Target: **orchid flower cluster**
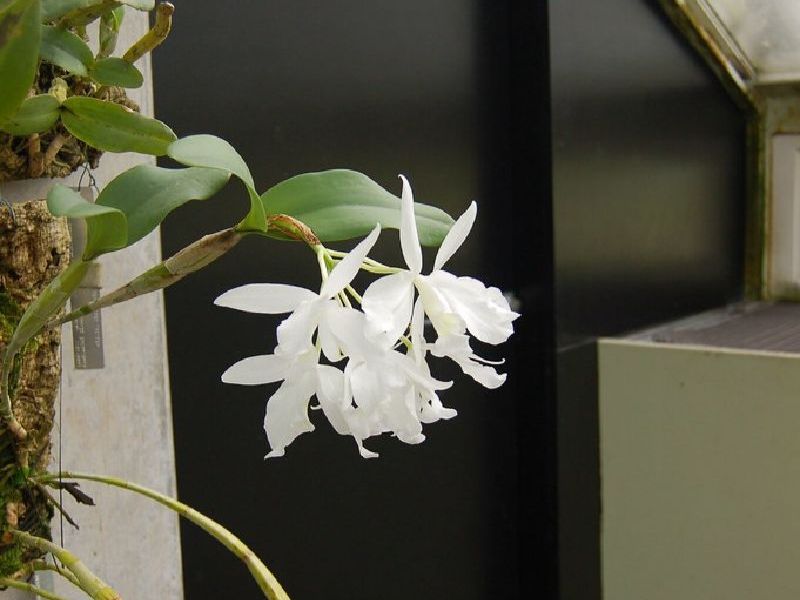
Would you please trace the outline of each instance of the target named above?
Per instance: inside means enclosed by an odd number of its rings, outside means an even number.
[[[281,283],[257,283],[234,288],[215,299],[218,305],[252,313],[271,314],[292,313],[277,327],[277,346],[272,354],[247,357],[231,366],[222,374],[222,382],[249,385],[283,382],[267,403],[264,427],[271,449],[265,458],[283,456],[288,445],[301,434],[315,429],[307,416],[311,397],[316,396],[318,404],[338,434],[353,436],[364,459],[378,456],[363,446],[366,438],[391,431],[402,442],[414,444],[424,441],[421,425],[456,416],[456,410],[444,407],[437,394],[453,384],[433,378],[427,360],[428,355],[454,360],[464,372],[486,388],[497,388],[505,382],[505,374],[499,374],[493,365],[500,364],[479,358],[471,349],[469,334],[488,344],[502,344],[513,332],[512,322],[518,317],[500,290],[469,277],[458,277],[444,270],[446,263],[467,238],[478,212],[474,201],[454,224],[440,246],[431,273],[422,275],[422,252],[418,237],[412,191],[407,179],[401,175],[402,183],[400,242],[406,268],[389,267],[367,257],[380,234],[380,224],[349,253],[336,252],[319,245],[314,247],[323,280],[319,292]],[[361,296],[350,284],[361,269],[382,276],[370,284]],[[429,343],[423,334],[426,315],[436,332],[436,340]]]

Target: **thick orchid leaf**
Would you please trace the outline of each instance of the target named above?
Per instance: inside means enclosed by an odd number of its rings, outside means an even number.
[[[180,169],[170,169],[147,165],[140,165],[120,174],[105,187],[97,199],[96,206],[110,207],[119,210],[127,216],[127,238],[125,245],[133,244],[156,228],[172,210],[191,200],[203,200],[209,198],[222,188],[228,181],[230,174],[220,169],[195,167]]]
[[[379,223],[385,228],[400,228],[400,199],[363,174],[354,171],[339,169],[321,172],[302,174],[286,180],[269,189],[261,197],[266,215],[287,214],[308,225],[323,242],[345,240],[366,235]],[[420,243],[426,246],[439,246],[454,222],[450,216],[440,209],[420,203],[414,203]]]
[[[62,120],[69,132],[77,138],[98,149],[113,152],[136,152],[158,156],[166,154],[169,144],[177,138],[170,128],[160,121],[146,117],[120,105],[88,97],[72,96],[63,103]]]
[[[17,325],[11,339],[6,346],[3,362],[7,364],[10,359],[21,350],[30,339],[40,331],[46,324],[66,303],[72,293],[82,282],[91,263],[79,259],[71,261],[68,267],[58,275],[40,292],[28,306]]]
[[[143,76],[139,70],[132,64],[120,58],[113,57],[109,58],[102,58],[96,61],[89,69],[89,77],[101,85],[114,86],[118,86],[126,88],[137,88],[142,86],[143,82]]]
[[[212,135],[202,134],[179,139],[171,144],[168,150],[168,155],[175,160],[185,165],[216,168],[227,171],[241,179],[247,188],[251,203],[250,211],[237,227],[238,231],[265,231],[266,227],[265,216],[260,198],[255,190],[254,181],[248,166],[239,154],[227,141]]]
[[[155,0],[117,0],[117,2],[109,2],[102,0],[42,0],[42,22],[52,22],[76,12],[77,11],[83,11],[92,16],[91,12],[98,16],[115,8],[120,5],[126,5],[139,10],[148,11],[152,10],[155,5]]]
[[[187,166],[207,167],[223,169],[238,177],[248,186],[254,187],[254,180],[247,165],[241,156],[228,142],[216,136],[205,134],[200,134],[179,139],[170,144],[167,154],[173,159]]]
[[[87,228],[87,241],[84,250],[83,259],[88,260],[106,252],[118,249],[126,246],[127,238],[127,222],[126,215],[120,210],[114,207],[104,206],[89,202],[72,189],[57,183],[48,193],[47,202],[48,208],[53,215],[71,218],[81,218],[86,220]]]
[[[242,232],[254,231],[255,232],[267,232],[267,225],[266,216],[261,199],[254,188],[247,186],[250,202],[250,209],[242,221],[236,226],[236,230]]]
[[[71,73],[81,76],[86,76],[94,60],[93,54],[87,43],[78,36],[70,31],[46,25],[42,25],[42,29],[40,55],[42,59],[60,67]]]
[[[16,114],[0,125],[0,130],[19,136],[48,131],[57,121],[60,114],[60,105],[57,99],[51,94],[40,94],[27,99],[23,102]]]
[[[32,85],[37,66],[41,31],[40,22],[40,0],[7,0],[0,4],[0,87],[0,120],[4,120],[16,113]]]
[[[125,6],[119,6],[113,10],[103,14],[100,19],[99,30],[99,50],[97,56],[99,58],[103,58],[111,56],[115,49],[119,33],[124,17]]]

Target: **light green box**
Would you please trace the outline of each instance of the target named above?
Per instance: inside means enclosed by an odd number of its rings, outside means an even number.
[[[604,600],[779,600],[800,598],[800,355],[750,350],[736,350],[607,338],[599,342],[600,463],[602,504],[601,527],[602,580]]]

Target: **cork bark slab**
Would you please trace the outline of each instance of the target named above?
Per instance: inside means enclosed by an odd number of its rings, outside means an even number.
[[[0,311],[0,351],[4,351],[5,344],[19,315],[53,278],[67,266],[69,259],[69,235],[66,219],[51,216],[44,201],[31,201],[14,205],[13,216],[7,206],[0,207]],[[40,334],[26,347],[21,363],[13,408],[18,419],[30,434],[26,442],[31,468],[46,469],[50,453],[50,433],[53,425],[54,405],[60,378],[60,332],[57,328]]]

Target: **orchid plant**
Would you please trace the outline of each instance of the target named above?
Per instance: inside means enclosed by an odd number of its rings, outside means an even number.
[[[165,40],[171,28],[174,6],[166,1],[156,6],[155,0],[15,0],[0,3],[0,37],[4,42],[0,48],[0,71],[3,75],[3,92],[0,96],[0,181],[19,177],[66,176],[86,162],[95,167],[103,151],[155,153],[176,137],[163,123],[138,114],[139,107],[127,97],[126,90],[142,87],[144,77],[134,63]],[[126,10],[154,11],[154,26],[118,57],[113,56]],[[97,51],[89,45],[88,27],[97,24]],[[136,134],[142,129],[152,134],[143,138]]]
[[[489,389],[502,385],[506,376],[472,350],[472,339],[495,346],[509,339],[517,316],[500,290],[444,270],[448,261],[466,240],[478,214],[475,202],[455,221],[441,209],[415,202],[409,181],[402,176],[402,197],[395,196],[363,174],[343,169],[297,175],[259,193],[247,163],[226,140],[210,135],[177,136],[164,123],[81,94],[52,98],[27,97],[38,63],[71,70],[77,81],[123,84],[126,72],[134,80],[132,52],[146,51],[167,35],[157,20],[150,36],[117,61],[109,57],[122,6],[150,10],[152,0],[0,0],[0,42],[0,129],[15,135],[37,135],[47,127],[59,127],[90,146],[111,152],[134,151],[170,158],[182,166],[173,169],[141,164],[116,176],[91,203],[69,187],[54,184],[46,199],[51,214],[86,222],[86,243],[77,256],[23,311],[13,315],[13,332],[0,342],[0,459],[0,507],[7,517],[0,521],[0,585],[29,590],[45,598],[59,598],[24,581],[34,570],[52,569],[96,600],[111,600],[120,596],[73,555],[50,540],[48,521],[54,510],[65,511],[46,488],[65,489],[81,502],[89,501],[75,482],[87,479],[139,493],[177,512],[215,537],[245,563],[265,596],[273,600],[289,597],[265,565],[229,530],[182,503],[131,482],[100,475],[47,471],[40,466],[47,457],[33,451],[25,425],[14,413],[21,365],[38,334],[97,310],[173,284],[224,255],[247,235],[305,243],[319,266],[321,281],[318,292],[282,283],[253,283],[232,289],[216,299],[217,305],[253,313],[289,316],[277,326],[277,344],[272,353],[242,358],[221,375],[224,382],[248,386],[281,382],[267,402],[264,423],[270,457],[280,457],[298,436],[313,429],[308,410],[318,406],[339,434],[352,436],[362,457],[378,456],[364,445],[368,438],[389,432],[406,444],[423,442],[423,425],[456,416],[456,410],[443,406],[438,394],[452,385],[431,376],[430,357],[452,359],[465,374]],[[241,182],[250,201],[247,213],[236,223],[197,240],[119,288],[64,315],[64,308],[99,256],[127,248],[154,230],[170,213],[191,201],[210,199],[233,178]],[[368,256],[382,230],[397,228],[405,267],[388,266]],[[97,56],[87,54],[79,35],[83,25],[100,18],[101,48]],[[35,502],[43,519],[34,530],[21,524],[20,515]],[[431,272],[423,274],[422,246],[439,247]],[[361,293],[354,288],[353,282],[360,270],[378,277]],[[349,253],[334,250],[330,243],[363,238]],[[49,553],[59,561],[54,566],[39,559]],[[158,14],[171,16],[172,7],[164,2]],[[426,321],[433,327],[434,339],[426,339]]]

